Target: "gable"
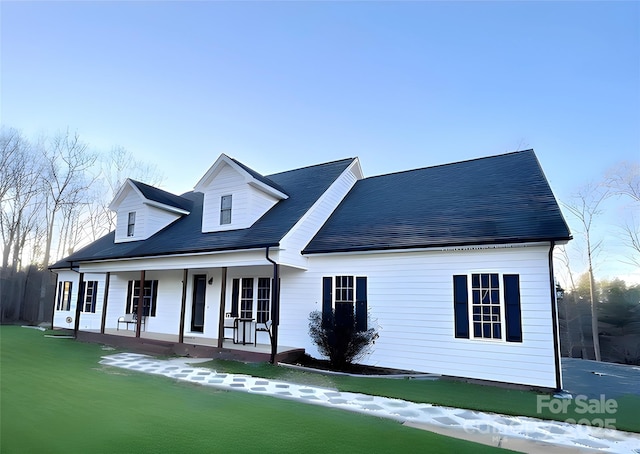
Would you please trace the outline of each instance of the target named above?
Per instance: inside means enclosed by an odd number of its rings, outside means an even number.
[[[545,241],[567,241],[572,237],[533,150],[528,150],[486,158],[368,178],[358,181],[336,210],[306,247],[303,253],[323,253],[341,251],[355,251],[458,246],[463,245],[500,244]]]
[[[188,214],[191,207],[191,201],[151,186],[133,180],[127,179],[114,198],[109,208],[116,212],[116,227],[114,240],[116,243],[145,240],[184,215]]]
[[[204,194],[202,221],[202,232],[210,232],[243,229],[251,226],[281,200],[286,200],[288,196],[279,185],[268,178],[261,175],[223,153],[193,189]]]

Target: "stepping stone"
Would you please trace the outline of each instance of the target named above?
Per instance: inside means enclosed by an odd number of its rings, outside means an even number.
[[[393,401],[395,402],[389,402],[385,404],[389,407],[391,407],[401,408],[409,406],[407,402],[399,402]]]
[[[207,371],[201,371],[203,372],[198,372],[198,375],[211,375],[211,372]]]
[[[235,377],[234,379],[233,377],[233,382],[242,382],[242,383],[246,382],[246,379],[245,378],[241,378]]]
[[[557,426],[551,426],[546,429],[547,430],[553,434],[567,434],[568,432],[567,430],[561,427]]]
[[[309,394],[299,396],[303,399],[308,400],[319,400],[317,396]]]
[[[348,401],[346,399],[336,398],[330,398],[329,401],[329,403],[334,404],[346,404]]]
[[[168,366],[170,367],[165,367],[165,370],[176,370],[180,368],[176,366]]]
[[[420,416],[417,412],[409,410],[401,410],[394,413],[396,414],[403,417],[411,418],[415,418]]]
[[[198,381],[202,381],[206,378],[202,376],[196,376],[191,378],[193,379],[191,380]]]
[[[360,407],[366,410],[374,411],[383,410],[383,407],[373,404],[365,404]]]
[[[426,408],[421,408],[420,411],[426,414],[431,416],[438,415],[442,415],[442,410],[438,408],[434,407],[424,407]]]
[[[608,445],[585,439],[574,439],[573,441],[582,445],[589,447],[598,449],[609,448],[609,445]]]
[[[363,401],[372,401],[375,399],[371,396],[370,396],[362,395],[364,396],[359,396],[354,400]]]
[[[223,380],[219,379],[212,379],[208,380],[208,383],[213,384],[219,384],[223,383]]]
[[[325,392],[324,395],[330,398],[336,397],[340,397],[342,394],[339,392]]]
[[[455,414],[455,416],[456,416],[466,420],[474,420],[483,419],[477,413],[470,411],[465,411]]]
[[[172,376],[175,378],[184,378],[188,376],[188,374],[176,374]]]
[[[242,383],[231,383],[229,386],[237,388],[244,388],[244,384]]]
[[[292,394],[290,392],[286,391],[280,391],[276,393],[276,394],[284,396],[292,396]]]
[[[458,425],[458,422],[451,418],[444,416],[440,417],[432,418],[436,421],[442,424],[451,426]]]
[[[276,388],[289,388],[289,385],[287,384],[276,384]]]
[[[265,380],[256,380],[255,384],[258,385],[269,385],[269,382]]]
[[[315,391],[316,390],[307,388],[306,388],[299,389],[299,392],[304,393],[315,393]]]
[[[254,387],[250,389],[253,391],[260,392],[266,392],[267,390],[267,388],[259,386],[258,387]]]
[[[529,438],[537,439],[542,440],[546,439],[550,439],[552,438],[548,435],[540,432],[527,432],[526,435]]]

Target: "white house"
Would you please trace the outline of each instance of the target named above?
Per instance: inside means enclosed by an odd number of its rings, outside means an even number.
[[[110,206],[117,214],[116,230],[51,266],[59,277],[53,322],[55,327],[73,327],[80,333],[96,333],[113,338],[124,336],[141,342],[156,337],[174,342],[258,351],[271,344],[272,357],[290,346],[319,356],[308,335],[309,312],[334,308],[353,313],[360,328],[372,323],[381,335],[363,363],[451,376],[560,389],[562,384],[552,256],[554,247],[572,238],[533,150],[512,153],[386,175],[364,178],[357,157],[263,176],[234,159],[222,154],[190,192],[178,196],[130,179],[125,182]]]

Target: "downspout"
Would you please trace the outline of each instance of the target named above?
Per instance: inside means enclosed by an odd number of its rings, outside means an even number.
[[[551,303],[551,310],[553,330],[554,354],[555,372],[556,390],[558,391],[562,390],[562,376],[559,338],[558,321],[556,297],[556,292],[554,271],[553,262],[553,251],[555,246],[555,242],[551,240],[548,259],[549,263]]]
[[[279,265],[269,257],[269,245],[266,248],[266,259],[273,264],[273,277],[272,300],[272,317],[271,350],[270,363],[275,364],[275,360],[277,353],[278,334],[280,297],[279,272]]]

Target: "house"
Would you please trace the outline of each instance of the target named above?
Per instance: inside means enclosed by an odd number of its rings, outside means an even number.
[[[309,312],[337,308],[354,312],[360,326],[376,326],[380,336],[363,363],[474,379],[560,389],[562,384],[552,255],[555,247],[572,239],[533,149],[460,162],[365,178],[356,157],[264,176],[234,159],[222,154],[192,190],[179,196],[133,180],[126,181],[110,205],[117,214],[116,230],[51,266],[59,277],[53,322],[55,327],[75,327],[78,331],[147,339],[153,336],[167,336],[179,342],[252,350],[271,345],[272,357],[286,346],[305,349],[311,356],[319,356],[307,333]],[[255,330],[271,321],[270,331]]]

